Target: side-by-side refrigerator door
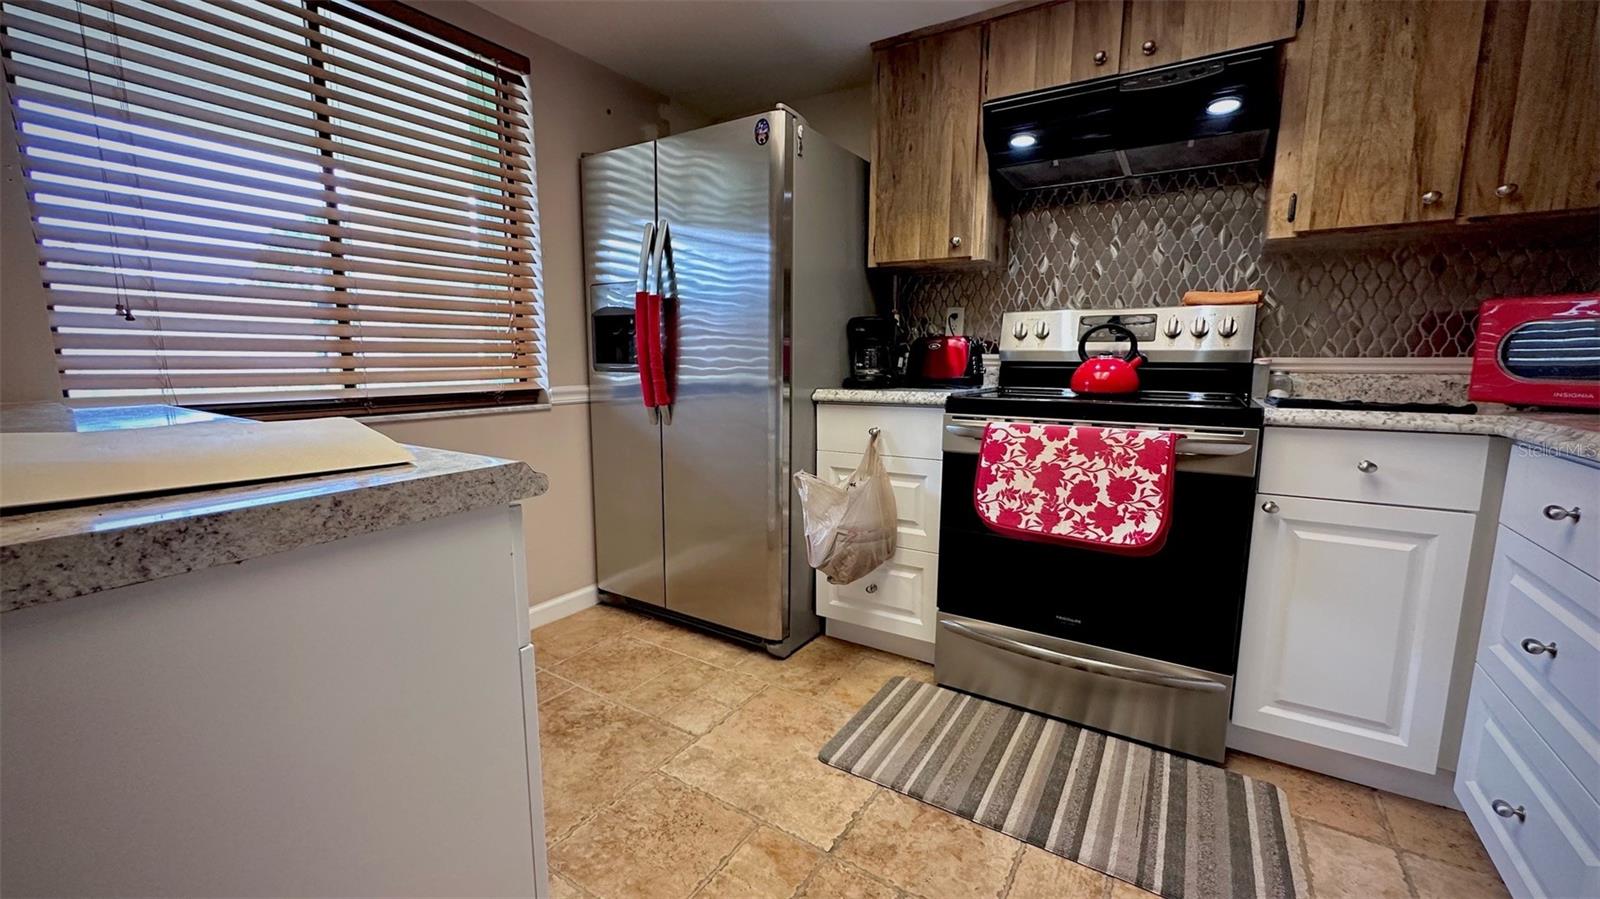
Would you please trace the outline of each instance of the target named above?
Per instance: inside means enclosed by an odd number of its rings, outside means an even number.
[[[660,216],[667,233],[666,313],[671,412],[662,432],[668,609],[772,641],[785,637],[784,541],[787,524],[787,471],[780,451],[786,437],[783,407],[781,263],[774,235],[782,205],[782,164],[787,127],[776,111],[657,140]]]
[[[636,305],[642,269],[656,237],[655,144],[646,143],[585,157],[581,163],[583,233],[589,316],[589,351],[590,423],[597,583],[600,590],[661,606],[665,600],[663,545],[661,442],[659,413],[647,404],[641,381]]]

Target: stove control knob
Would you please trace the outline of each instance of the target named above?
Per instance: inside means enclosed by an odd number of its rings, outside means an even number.
[[[1202,318],[1197,318],[1191,323],[1190,332],[1195,338],[1203,338],[1209,332],[1209,326],[1206,320]]]
[[[1027,323],[1019,321],[1014,327],[1013,332],[1013,336],[1018,340],[1025,339],[1028,333]]]
[[[1175,339],[1180,336],[1183,330],[1182,324],[1177,317],[1171,317],[1167,322],[1163,330],[1164,335],[1170,339]]]
[[[1041,320],[1036,325],[1034,332],[1037,337],[1042,340],[1048,337],[1050,333],[1050,329],[1048,323]]]
[[[1217,329],[1217,334],[1224,338],[1230,338],[1238,332],[1237,320],[1231,316],[1223,318],[1218,324]]]

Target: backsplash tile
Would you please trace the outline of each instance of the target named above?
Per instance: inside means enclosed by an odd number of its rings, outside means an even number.
[[[908,274],[899,278],[899,306],[919,332],[937,329],[947,306],[965,306],[967,334],[997,339],[1003,312],[1047,308],[1120,308],[1177,304],[1185,290],[1263,289],[1268,301],[1259,314],[1257,352],[1264,356],[1469,356],[1476,308],[1480,300],[1494,296],[1600,290],[1600,254],[1594,230],[1567,229],[1553,238],[1547,229],[1510,228],[1455,234],[1365,236],[1333,245],[1324,237],[1309,245],[1265,246],[1266,180],[1260,167],[1248,166],[1035,192],[1020,196],[1010,215],[1007,266],[983,271]]]

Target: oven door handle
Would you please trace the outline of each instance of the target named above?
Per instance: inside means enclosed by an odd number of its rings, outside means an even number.
[[[945,620],[940,622],[941,626],[957,634],[1012,653],[1093,674],[1161,686],[1204,692],[1221,692],[1227,689],[1226,685],[1213,680],[1158,672],[1062,653],[985,632],[960,622]]]
[[[1178,439],[1175,450],[1178,455],[1197,456],[1230,456],[1243,454],[1251,451],[1252,444],[1228,437],[1209,437],[1188,436]],[[945,424],[945,431],[952,436],[982,440],[985,428],[979,426],[958,424]]]

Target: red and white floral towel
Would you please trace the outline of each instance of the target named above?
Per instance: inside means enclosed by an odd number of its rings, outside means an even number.
[[[975,507],[981,520],[992,530],[1012,536],[1134,555],[1155,553],[1164,543],[1170,519],[1177,435],[1163,432],[1100,427],[992,422],[985,429],[974,490]]]

